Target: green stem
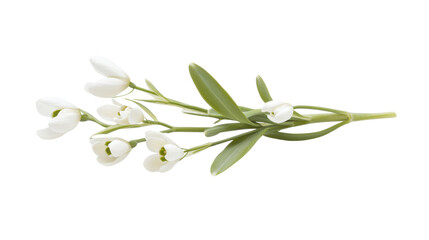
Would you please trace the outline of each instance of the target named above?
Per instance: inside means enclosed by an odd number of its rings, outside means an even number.
[[[174,127],[170,129],[170,132],[203,132],[207,129],[209,128],[207,127]]]
[[[340,114],[347,115],[348,113],[344,111],[328,108],[315,106],[303,105],[298,105],[293,107],[295,108],[293,109],[308,109],[324,111]]]
[[[171,127],[171,128],[161,131],[162,133],[181,132],[203,132],[208,128],[202,127]],[[133,148],[139,144],[139,143],[147,141],[146,140],[146,138],[139,138],[141,139],[136,139],[129,141],[130,144]]]
[[[129,87],[134,89],[148,93],[154,95],[156,95],[156,93],[150,90],[143,88],[139,87],[135,84],[131,82],[130,81]]]
[[[346,113],[346,115],[333,114],[327,113],[329,114],[309,114],[304,116],[311,118],[310,119],[307,123],[331,122],[334,121],[343,121],[347,120],[354,121],[371,120],[374,119],[391,118],[396,117],[396,114],[393,112],[388,112],[384,113]]]
[[[396,114],[392,112],[388,112],[386,113],[346,113],[346,115],[332,114],[318,114],[304,115],[310,118],[310,121],[306,122],[296,122],[293,127],[298,126],[314,123],[341,121],[341,122],[323,130],[317,132],[297,134],[279,132],[283,127],[283,129],[288,127],[278,126],[275,131],[267,132],[269,133],[263,134],[267,137],[283,140],[294,141],[299,141],[312,139],[320,137],[325,135],[345,125],[350,122],[355,121],[369,120],[374,119],[389,118],[396,117]]]
[[[160,125],[168,128],[172,128],[174,127],[170,125],[162,122],[158,121],[145,120],[142,122],[152,125]]]
[[[185,152],[200,151],[213,146],[224,143],[230,141],[234,140],[237,138],[251,134],[252,134],[257,131],[260,131],[260,128],[257,128],[257,129],[240,134],[227,138],[217,141],[213,142],[209,142],[195,147],[190,148],[185,150]],[[265,127],[260,127],[263,128],[275,128],[275,126],[267,126]]]
[[[168,101],[166,102],[161,102],[164,104],[175,106],[187,109],[191,109],[198,112],[207,113],[208,110],[203,108],[198,107],[193,105],[188,104],[168,98],[164,97],[161,98],[164,98]],[[153,91],[140,87],[139,87],[135,84],[131,82],[129,85],[131,88],[145,92],[152,95],[158,96],[158,94]],[[159,102],[156,103],[162,103],[160,102]]]
[[[196,146],[185,150],[187,152],[191,152],[197,150],[202,150],[219,144],[230,141],[242,136],[247,135],[254,132],[256,130],[252,131],[241,134],[231,137],[217,141],[213,142],[211,142]]]
[[[131,146],[133,148],[139,144],[139,143],[147,141],[146,140],[146,138],[139,138],[141,139],[137,139],[129,141],[129,143]]]
[[[386,112],[384,113],[353,113],[351,114],[352,118],[352,121],[371,120],[372,119],[393,118],[396,117],[396,113],[392,112]]]
[[[112,126],[108,124],[107,124],[103,122],[102,122],[89,113],[81,109],[79,110],[82,112],[81,119],[80,121],[84,122],[85,121],[92,121],[100,125],[101,126],[106,128]]]

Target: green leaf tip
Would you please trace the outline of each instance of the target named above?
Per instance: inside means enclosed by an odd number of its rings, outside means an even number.
[[[225,117],[239,121],[239,122],[254,125],[243,113],[237,105],[232,98],[225,90],[208,72],[198,65],[194,63],[190,63],[189,68],[190,74],[193,81],[203,99],[217,112]]]
[[[211,166],[211,174],[214,176],[218,175],[226,170],[234,164],[244,156],[256,143],[264,134],[268,129],[258,129],[249,132],[240,137],[235,139],[227,145],[225,149],[216,157]]]
[[[261,98],[264,102],[267,102],[272,101],[272,97],[271,97],[267,87],[265,83],[262,78],[258,75],[256,78],[256,82],[258,91]]]

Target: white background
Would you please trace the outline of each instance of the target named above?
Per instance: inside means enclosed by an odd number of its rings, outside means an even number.
[[[429,8],[427,1],[108,1],[4,1],[0,2],[0,56],[1,90],[0,239],[378,239],[429,239],[429,207],[428,100]],[[359,112],[397,111],[398,118],[352,123],[323,138],[302,142],[285,142],[264,138],[241,160],[226,172],[216,177],[211,176],[209,170],[212,161],[225,145],[215,147],[186,159],[166,174],[149,173],[143,168],[142,162],[149,153],[143,144],[136,147],[126,160],[112,167],[98,165],[87,138],[101,127],[93,123],[81,123],[75,130],[56,140],[39,140],[34,131],[46,127],[48,119],[39,115],[35,109],[35,100],[47,96],[59,96],[94,114],[98,105],[109,103],[108,99],[97,98],[82,90],[85,83],[99,79],[88,62],[89,57],[96,54],[107,57],[123,68],[137,84],[143,85],[147,77],[167,96],[206,107],[188,75],[188,63],[195,62],[207,69],[224,87],[239,104],[258,108],[262,103],[257,94],[255,80],[257,73],[264,78],[274,98],[294,104],[308,104]],[[212,121],[181,115],[179,109],[151,106],[164,121],[179,126],[207,126]],[[189,147],[213,140],[196,133],[170,135],[180,146]],[[130,139],[143,137],[144,128],[112,135]],[[146,97],[142,94],[133,93],[135,97]]]

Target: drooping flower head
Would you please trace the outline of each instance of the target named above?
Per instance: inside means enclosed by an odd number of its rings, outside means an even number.
[[[36,102],[36,107],[38,111],[41,115],[52,118],[48,124],[48,128],[42,129],[37,131],[37,135],[41,138],[46,139],[52,139],[57,138],[63,135],[67,132],[75,128],[79,122],[81,118],[81,113],[79,109],[72,104],[58,98],[42,98]]]
[[[93,138],[89,140],[92,145],[92,148],[95,154],[98,156],[97,159],[100,164],[107,166],[113,165],[121,161],[126,158],[129,153],[132,149],[130,145],[126,140],[119,138]]]
[[[292,105],[291,104],[278,101],[269,101],[264,104],[261,110],[264,112],[268,113],[267,117],[273,122],[276,123],[282,123],[288,120],[292,117],[293,113],[294,110]]]
[[[137,108],[133,108],[125,105],[123,105],[114,99],[112,99],[113,104],[111,104],[100,106],[97,110],[98,114],[104,119],[108,121],[113,121],[117,123],[118,124],[134,124],[141,123],[144,119],[144,115],[141,109]]]
[[[169,170],[175,166],[184,156],[184,152],[182,148],[178,147],[171,139],[166,136],[166,134],[154,131],[146,131],[146,140],[147,146],[149,150],[155,153],[147,157],[144,162],[144,166],[148,171],[155,172],[165,172]]]
[[[102,57],[98,56],[90,57],[90,61],[95,70],[102,75],[106,77],[102,79],[95,82],[91,82],[86,84],[85,89],[90,93],[98,97],[107,98],[111,98],[117,96],[121,92],[125,90],[129,86],[130,82],[130,78],[122,69],[112,62]]]

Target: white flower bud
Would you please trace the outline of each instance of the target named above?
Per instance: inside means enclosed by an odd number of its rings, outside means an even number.
[[[112,62],[102,57],[98,56],[95,56],[90,59],[90,61],[96,71],[102,75],[106,77],[106,78],[93,82],[87,83],[85,87],[86,91],[96,96],[104,98],[109,98],[114,97],[126,89],[127,89],[130,83],[130,79],[128,75],[120,68]]]
[[[148,171],[155,172],[165,172],[169,170],[175,166],[184,156],[184,151],[179,147],[169,138],[165,134],[153,131],[147,131],[146,134],[146,140],[147,146],[150,151],[155,152],[155,154],[151,155],[146,158],[144,162],[144,166]]]
[[[51,120],[48,125],[50,127],[37,131],[38,136],[44,139],[52,139],[57,138],[63,135],[67,132],[75,128],[79,122],[81,118],[81,113],[79,109],[73,105],[61,99],[57,98],[42,98],[36,102],[36,108],[40,114],[47,117],[51,117]]]
[[[129,153],[132,149],[130,145],[127,141],[120,138],[94,138],[90,140],[94,153],[98,156],[97,158],[98,162],[103,165],[108,166],[115,164],[121,161],[126,158]]]
[[[136,124],[141,123],[144,119],[144,115],[141,109],[137,108],[133,108],[125,105],[123,105],[116,101],[117,100],[112,99],[113,104],[104,105],[99,107],[97,110],[98,114],[104,119],[108,121],[113,121],[117,123],[118,124]]]
[[[294,110],[292,105],[291,104],[278,101],[270,101],[266,103],[265,103],[260,111],[268,113],[268,117],[272,122],[277,123],[281,123],[285,122],[291,118]]]

